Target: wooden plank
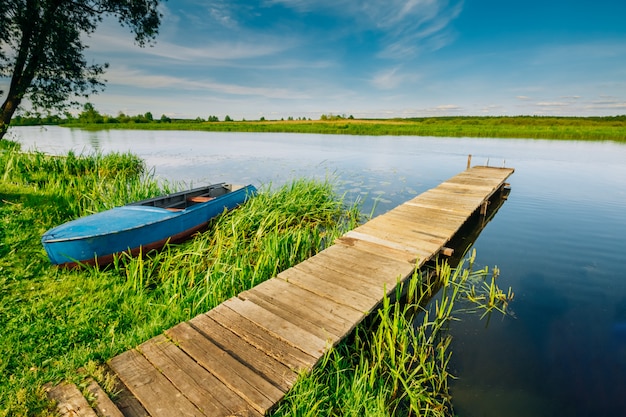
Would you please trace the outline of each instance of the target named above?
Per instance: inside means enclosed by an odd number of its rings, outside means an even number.
[[[323,262],[320,258],[316,259],[313,257],[291,268],[300,273],[304,273],[316,277],[321,281],[333,283],[342,286],[369,298],[376,299],[382,298],[383,294],[383,287],[381,283],[376,281],[369,276],[365,277],[355,273],[345,273],[345,264],[334,270],[335,266],[331,264]]]
[[[150,417],[148,413],[137,399],[132,394],[125,385],[121,382],[119,378],[111,368],[108,362],[104,366],[107,378],[112,378],[114,385],[112,390],[115,394],[115,404],[125,417]]]
[[[417,199],[413,199],[398,206],[388,212],[390,214],[398,216],[405,216],[408,221],[412,221],[415,225],[426,226],[425,231],[427,231],[429,225],[432,227],[437,226],[441,227],[443,225],[444,229],[446,224],[453,225],[466,221],[466,216],[457,212],[449,211],[445,207],[427,208],[406,204]]]
[[[497,184],[498,181],[488,177],[478,177],[474,175],[472,176],[462,176],[460,175],[447,180],[447,183],[463,185],[488,186],[492,184]]]
[[[467,218],[465,214],[461,214],[452,210],[448,207],[435,206],[433,207],[425,207],[413,204],[413,202],[419,201],[416,197],[394,208],[392,211],[396,213],[405,213],[416,220],[418,223],[422,218],[434,221],[440,221],[453,223],[464,222]]]
[[[406,223],[405,227],[417,230],[421,233],[427,236],[449,239],[458,229],[460,224],[464,224],[465,218],[463,220],[451,219],[442,216],[434,217],[428,217],[424,215],[420,217],[416,217],[404,210],[395,210],[385,214],[387,219],[401,226]]]
[[[301,270],[297,270],[290,268],[277,275],[276,279],[281,279],[324,297],[331,299],[338,303],[350,306],[359,311],[366,312],[370,312],[377,305],[379,301],[378,297],[366,296],[334,281],[325,281],[316,276],[312,275]]]
[[[452,177],[445,181],[447,183],[457,181],[457,180],[462,181],[466,180],[471,181],[482,181],[485,183],[500,182],[503,173],[497,172],[478,170],[473,170],[469,172],[462,172]]]
[[[466,184],[455,182],[446,181],[446,182],[439,184],[435,189],[445,190],[451,193],[460,194],[478,194],[485,195],[491,192],[494,188],[492,184]]]
[[[406,223],[405,228],[419,231],[427,237],[444,239],[446,241],[456,234],[461,225],[465,224],[466,218],[460,219],[453,219],[442,216],[434,217],[430,217],[412,218],[407,211],[394,211],[393,213],[389,213],[387,216],[390,222],[395,222],[399,227]]]
[[[368,224],[385,226],[386,227],[391,227],[402,230],[408,230],[416,234],[420,239],[427,240],[434,240],[449,239],[451,231],[456,230],[452,228],[459,222],[434,218],[429,218],[425,217],[417,218],[410,216],[400,211],[396,212],[392,211],[385,215],[368,222]]]
[[[479,201],[468,203],[463,203],[452,197],[447,199],[442,198],[429,195],[424,195],[410,201],[410,205],[420,205],[437,209],[444,209],[448,211],[462,215],[463,217],[467,217],[473,213],[480,203]]]
[[[138,349],[156,368],[206,416],[225,416],[245,412],[250,409],[248,403],[242,398],[237,395],[212,374],[200,365],[164,336],[160,335],[140,345]]]
[[[334,346],[340,338],[337,331],[325,323],[313,323],[311,317],[302,317],[294,313],[290,310],[286,311],[280,307],[285,307],[283,306],[277,305],[253,294],[241,295],[240,293],[241,299],[254,304],[265,310],[270,312],[281,318],[282,320],[302,329],[306,329],[310,333],[320,339],[326,340],[327,346]]]
[[[486,166],[476,165],[469,171],[475,175],[479,176],[480,175],[494,177],[499,177],[497,178],[503,177],[502,181],[512,174],[515,171],[514,168],[506,167]],[[469,172],[467,171],[462,172],[461,174]]]
[[[492,168],[490,167],[486,169],[475,167],[470,170],[460,173],[446,181],[449,183],[467,183],[479,185],[495,184],[499,184],[505,181],[514,171],[513,169],[505,168]]]
[[[251,345],[237,335],[222,326],[206,315],[202,314],[189,321],[190,325],[200,332],[206,337],[210,339],[223,350],[253,370],[282,391],[286,392],[293,386],[299,374],[266,353]]]
[[[409,260],[418,260],[427,257],[432,251],[414,246],[410,246],[403,243],[392,241],[366,233],[360,232],[356,230],[352,230],[343,235],[341,238],[352,239],[369,243],[392,250],[395,250],[405,252],[409,254]],[[359,245],[348,245],[345,246],[353,246],[360,249]],[[373,252],[366,249],[361,249],[366,252]]]
[[[447,206],[443,207],[435,200],[429,199],[425,199],[415,198],[403,204],[403,205],[429,209],[434,210],[439,210],[444,211],[448,213],[457,215],[461,217],[466,218],[471,214],[471,211],[465,208],[453,206]]]
[[[314,311],[314,314],[332,316],[332,320],[343,326],[346,324],[351,323],[362,318],[363,312],[351,305],[335,301],[331,297],[327,297],[297,286],[280,279],[273,278],[247,292],[260,292],[277,299],[281,299],[281,296],[293,298],[294,303],[310,311]]]
[[[273,278],[239,295],[240,298],[250,300],[283,317],[287,320],[306,328],[313,332],[316,328],[320,329],[319,335],[324,336],[328,333],[334,335],[333,342],[342,338],[354,328],[355,324],[363,319],[364,313],[334,301],[291,284],[283,280]]]
[[[421,201],[418,197],[414,198],[405,202],[394,208],[391,212],[405,215],[409,218],[419,223],[429,224],[431,222],[435,220],[452,226],[456,224],[464,222],[467,217],[465,213],[467,210],[463,210],[464,213],[459,213],[454,207],[442,206],[436,203],[431,204],[433,207],[424,207],[414,204]]]
[[[398,260],[394,260],[375,254],[364,252],[354,247],[350,247],[342,245],[336,245],[328,248],[321,252],[325,254],[334,256],[341,260],[364,267],[364,270],[373,273],[377,273],[389,277],[387,282],[396,282],[397,276],[405,277],[413,273],[414,265]]]
[[[430,227],[428,231],[418,227],[412,222],[402,217],[395,217],[392,213],[385,216],[368,222],[366,226],[374,228],[383,231],[391,231],[402,239],[406,239],[412,242],[418,241],[419,242],[423,241],[439,245],[449,240],[453,233],[447,232],[437,225]]]
[[[428,191],[427,196],[438,198],[446,199],[446,201],[452,200],[458,203],[469,204],[475,204],[485,200],[495,191],[495,188],[491,187],[491,191],[486,193],[463,193],[461,194],[452,192],[444,188],[436,188]]]
[[[317,361],[317,359],[270,333],[258,325],[237,313],[224,304],[222,304],[206,313],[206,315],[244,340],[277,360],[296,372],[300,372],[304,370],[309,370]]]
[[[330,345],[327,340],[321,339],[308,331],[282,319],[281,317],[260,307],[254,303],[242,300],[234,296],[233,298],[226,300],[223,304],[254,323],[306,353],[316,359],[316,363]]]
[[[405,245],[409,247],[413,247],[417,250],[437,253],[441,246],[445,244],[447,240],[441,239],[437,242],[433,242],[420,237],[420,233],[415,233],[409,230],[403,230],[393,227],[393,224],[387,223],[387,225],[367,223],[353,230],[356,232],[370,235],[386,241],[393,242]]]
[[[480,202],[484,200],[484,196],[467,196],[469,195],[460,196],[440,191],[436,189],[432,189],[417,197],[413,200],[423,200],[421,201],[430,200],[434,201],[441,207],[448,207],[450,206],[465,209],[471,211],[480,204]]]
[[[382,269],[381,265],[370,264],[366,265],[352,258],[343,258],[338,254],[337,249],[340,245],[335,245],[319,253],[315,257],[308,259],[306,263],[294,266],[296,269],[301,268],[304,264],[331,269],[352,278],[356,285],[363,285],[367,286],[370,292],[364,292],[365,295],[380,297],[382,299],[385,287],[387,292],[396,285],[402,274],[395,270]],[[403,264],[412,269],[411,264],[405,263]],[[328,250],[334,248],[333,252]]]
[[[402,249],[376,244],[358,239],[357,238],[348,236],[345,233],[344,235],[336,239],[334,243],[354,247],[361,251],[380,255],[381,256],[396,260],[402,260],[414,266],[418,259],[418,254],[414,251]]]
[[[205,416],[202,412],[197,408],[179,391],[141,354],[137,350],[133,349],[111,359],[109,365],[120,379],[138,400],[150,415],[162,417],[189,416]]]
[[[172,339],[177,345],[197,362],[215,376],[238,395],[246,400],[259,413],[264,414],[278,402],[284,396],[284,392],[279,389],[210,341],[187,323],[182,323],[166,331],[166,335]]]
[[[46,387],[48,397],[56,402],[58,413],[63,417],[98,417],[94,410],[90,406],[78,388],[73,384],[64,382],[53,387]]]
[[[87,391],[92,395],[95,400],[94,408],[96,413],[99,417],[125,417],[122,413],[113,402],[96,381],[91,378],[87,378]]]

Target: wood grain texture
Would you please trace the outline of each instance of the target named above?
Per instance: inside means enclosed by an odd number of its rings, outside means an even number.
[[[99,417],[125,417],[122,413],[104,391],[96,381],[91,378],[87,378],[87,390],[94,399],[95,402],[94,409]]]
[[[205,314],[243,340],[261,350],[278,361],[282,363],[295,372],[301,372],[311,369],[318,359],[310,355],[260,326],[241,315],[224,304],[221,304]]]
[[[111,368],[134,396],[139,400],[141,404],[150,415],[163,417],[186,416],[205,416],[202,412],[196,407],[157,369],[138,351],[134,349],[113,358],[108,364]],[[166,397],[168,401],[163,401]]]
[[[271,408],[284,396],[283,392],[254,371],[220,348],[209,340],[187,323],[181,323],[165,332],[171,339],[195,361],[215,376],[239,396],[247,401],[259,413],[264,414]]]
[[[97,415],[91,407],[78,388],[73,384],[64,382],[53,387],[48,387],[47,392],[48,397],[57,403],[57,412],[63,417],[97,417]]]

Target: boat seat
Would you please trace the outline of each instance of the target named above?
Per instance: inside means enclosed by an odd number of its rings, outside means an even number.
[[[196,197],[191,197],[187,198],[188,203],[189,202],[198,203],[202,203],[210,201],[214,199],[215,199],[215,197],[203,196],[194,196]]]

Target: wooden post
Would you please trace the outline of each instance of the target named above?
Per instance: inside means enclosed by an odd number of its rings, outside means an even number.
[[[447,257],[451,257],[454,253],[454,249],[446,247],[443,247],[440,253],[445,256]]]
[[[467,169],[470,169],[471,165],[471,162],[472,156],[470,153],[468,156],[467,165]]]

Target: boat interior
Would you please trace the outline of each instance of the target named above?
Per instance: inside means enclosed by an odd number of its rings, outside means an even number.
[[[138,205],[158,207],[167,209],[173,211],[177,211],[186,209],[196,204],[203,203],[210,201],[233,190],[231,185],[222,183],[195,189],[144,200],[131,204]]]

